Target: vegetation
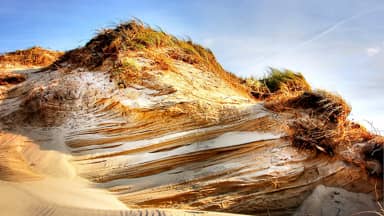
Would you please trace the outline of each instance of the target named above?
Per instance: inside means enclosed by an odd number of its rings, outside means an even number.
[[[158,70],[162,73],[168,71],[175,71],[175,64],[183,62],[189,64],[208,73],[212,73],[220,77],[233,87],[251,98],[265,100],[265,106],[273,111],[295,115],[287,125],[287,133],[293,144],[299,148],[313,149],[319,151],[325,152],[332,155],[335,148],[342,143],[351,142],[361,138],[369,140],[373,137],[361,127],[357,127],[346,119],[351,110],[347,104],[340,96],[322,91],[312,91],[310,86],[302,75],[289,70],[279,70],[272,67],[268,74],[260,79],[253,77],[242,79],[224,70],[210,50],[194,43],[190,40],[181,40],[160,30],[153,29],[137,20],[118,25],[115,29],[103,29],[83,47],[66,52],[52,67],[75,68],[82,67],[92,70],[100,69],[109,71],[113,80],[122,88],[132,85],[139,85],[157,89],[165,89],[164,85],[159,87],[151,70]],[[151,63],[141,63],[147,61]]]
[[[305,91],[296,96],[288,97],[282,97],[266,102],[265,106],[275,112],[287,112],[292,113],[296,116],[293,121],[289,122],[288,127],[288,133],[290,136],[292,143],[299,148],[311,149],[315,149],[332,155],[336,145],[345,140],[345,128],[347,125],[347,117],[351,110],[349,105],[338,95],[320,90],[314,91]]]
[[[156,30],[138,20],[135,20],[118,25],[115,29],[103,29],[83,47],[69,51],[64,54],[36,47],[26,50],[20,50],[0,56],[0,63],[19,64],[29,66],[46,66],[54,62],[50,67],[72,69],[82,67],[91,70],[96,70],[100,69],[110,71],[111,79],[115,81],[119,87],[124,88],[131,85],[138,85],[161,90],[161,92],[173,92],[172,86],[156,86],[154,73],[150,73],[151,70],[170,71],[176,71],[175,67],[176,63],[184,62],[209,73],[213,73],[221,78],[234,88],[251,98],[263,100],[266,107],[273,111],[293,116],[286,126],[289,138],[295,147],[325,152],[331,156],[338,146],[358,141],[368,141],[374,138],[372,134],[359,125],[347,120],[351,108],[340,96],[319,90],[313,91],[303,75],[289,70],[280,70],[272,67],[267,75],[259,79],[252,77],[242,79],[222,68],[211,51],[189,40],[182,40],[166,33],[160,29]],[[382,156],[383,139],[372,143],[372,149],[367,149],[364,153],[368,159],[379,160]],[[13,75],[0,77],[0,85],[16,84],[25,80],[25,77]],[[146,68],[148,64],[142,64],[142,59],[150,61],[150,68]]]
[[[288,96],[305,91],[310,91],[311,89],[310,85],[307,82],[301,73],[296,73],[289,70],[285,70],[281,71],[281,70],[275,68],[271,68],[268,74],[261,79],[257,79],[253,77],[247,78],[242,81],[250,90],[253,96],[258,99],[265,99],[270,98],[274,96],[282,96],[280,95]]]
[[[77,67],[86,67],[90,69],[94,69],[102,65],[104,61],[110,58],[114,61],[116,61],[119,54],[129,53],[131,51],[141,52],[149,55],[156,51],[154,50],[165,49],[171,58],[188,61],[190,63],[203,63],[202,60],[207,59],[214,60],[213,54],[200,46],[196,45],[189,41],[180,40],[173,36],[165,33],[161,30],[155,30],[144,24],[138,20],[132,20],[132,21],[118,25],[115,29],[106,29],[99,31],[98,35],[89,41],[84,47],[69,51],[57,62],[58,65],[63,62],[67,62]]]
[[[305,79],[301,73],[295,73],[289,70],[280,71],[280,70],[273,68],[271,68],[270,74],[266,77],[261,80],[261,82],[265,84],[269,91],[273,93],[279,91],[297,91],[310,90],[310,86]]]
[[[211,51],[188,40],[181,40],[160,30],[153,29],[136,19],[127,23],[123,23],[112,29],[106,29],[101,31],[83,47],[66,53],[56,62],[55,67],[83,67],[93,70],[101,68],[110,71],[112,77],[121,88],[136,84],[152,88],[164,89],[163,86],[153,86],[157,83],[152,81],[154,75],[149,70],[174,71],[176,62],[183,62],[194,66],[208,73],[213,73],[219,76],[234,88],[253,98],[265,101],[265,106],[273,111],[293,115],[292,120],[287,125],[287,133],[292,142],[296,147],[320,151],[332,155],[335,149],[340,145],[361,139],[368,140],[372,139],[372,135],[363,128],[347,120],[347,117],[351,110],[348,105],[340,96],[323,91],[312,91],[310,86],[302,74],[287,70],[282,70],[271,68],[268,74],[260,79],[253,77],[242,79],[224,70],[217,61]],[[151,61],[150,69],[146,68],[148,64],[140,63],[142,59]]]
[[[51,64],[59,58],[63,53],[58,51],[47,50],[40,47],[34,47],[27,49],[23,50],[19,50],[12,52],[6,53],[2,55],[0,55],[0,65],[4,66],[6,65],[29,66],[47,66]]]
[[[317,91],[305,92],[297,97],[287,100],[286,106],[288,107],[306,109],[310,109],[313,113],[313,115],[317,115],[322,118],[334,123],[344,122],[351,111],[350,106],[343,100],[341,96],[334,94],[321,90],[315,90]]]
[[[173,61],[181,61],[193,65],[201,70],[214,73],[223,78],[226,82],[246,95],[251,97],[247,87],[242,84],[240,78],[224,70],[220,65],[211,51],[201,46],[194,43],[190,40],[182,40],[168,34],[161,30],[155,30],[138,20],[133,20],[129,22],[120,24],[115,29],[105,29],[101,31],[83,47],[69,51],[62,56],[52,67],[62,67],[71,68],[84,67],[90,70],[95,70],[103,67],[103,68],[111,71],[111,76],[113,79],[117,78],[119,84],[123,81],[126,83],[132,80],[122,80],[131,77],[133,72],[142,73],[143,71],[133,70],[121,63],[120,58],[135,54],[139,54],[143,57],[154,61],[158,69],[163,70],[174,70]],[[127,72],[129,75],[122,74]],[[138,74],[136,77],[143,76]],[[119,74],[119,76],[114,75]]]
[[[56,66],[59,66],[63,63],[67,62],[73,67],[85,67],[92,70],[103,65],[108,60],[114,62],[118,61],[119,54],[131,51],[143,51],[154,48],[158,48],[166,46],[171,46],[174,42],[174,37],[166,34],[163,32],[154,30],[146,26],[141,22],[137,20],[126,23],[119,24],[115,29],[104,29],[98,32],[99,33],[83,47],[69,51],[57,61]]]
[[[330,93],[322,90],[317,90],[313,91],[305,91],[298,95],[290,97],[279,97],[265,102],[265,107],[275,112],[291,115],[292,120],[287,123],[286,132],[293,145],[301,149],[308,149],[323,152],[332,156],[336,148],[348,146],[352,143],[361,142],[372,142],[372,149],[367,149],[361,154],[369,155],[375,160],[379,160],[378,158],[382,157],[382,149],[384,145],[383,140],[378,139],[374,139],[376,136],[357,123],[351,122],[347,118],[351,111],[350,107],[339,95]],[[372,171],[376,174],[377,171]]]
[[[272,67],[268,74],[261,79],[257,79],[253,77],[243,79],[244,85],[248,87],[255,98],[265,100],[265,107],[275,112],[291,115],[293,120],[288,123],[286,129],[287,134],[293,145],[301,149],[309,149],[327,153],[332,156],[334,151],[339,145],[354,142],[361,139],[368,141],[374,137],[362,126],[346,120],[351,111],[350,106],[338,95],[321,90],[312,90],[309,84],[301,74],[293,72],[289,70],[279,70]]]
[[[345,102],[341,96],[322,90],[311,90],[310,86],[302,75],[288,70],[281,71],[277,69],[271,68],[270,73],[259,80],[253,77],[243,79],[243,84],[248,87],[255,98],[264,100],[264,106],[274,112],[289,116],[290,121],[284,123],[285,132],[287,133],[287,137],[294,146],[300,149],[306,149],[324,153],[333,156],[336,150],[341,151],[352,148],[353,143],[363,142],[368,143],[361,151],[361,157],[365,160],[358,160],[346,157],[351,162],[365,168],[370,175],[379,176],[383,175],[383,156],[384,139],[380,136],[375,135],[362,126],[347,119],[351,111],[351,107]]]

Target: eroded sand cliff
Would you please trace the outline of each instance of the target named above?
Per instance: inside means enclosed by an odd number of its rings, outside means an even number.
[[[195,47],[176,42],[172,46],[156,41],[149,45],[133,38],[124,38],[144,46],[117,50],[120,32],[128,31],[124,35],[137,35],[150,30],[132,25],[121,26],[114,30],[108,30],[89,42],[85,47],[67,53],[51,66],[37,69],[9,67],[0,73],[8,79],[0,87],[0,189],[1,193],[0,204],[1,211],[8,215],[76,215],[187,214],[217,214],[212,212],[177,211],[173,209],[216,211],[231,213],[284,215],[293,213],[319,184],[364,194],[371,199],[370,204],[382,198],[382,176],[373,175],[382,172],[381,163],[374,157],[367,157],[367,152],[382,151],[382,138],[355,133],[353,138],[344,135],[341,146],[332,146],[332,154],[320,144],[313,144],[316,148],[301,148],[294,145],[290,125],[299,116],[308,116],[310,108],[277,109],[273,101],[265,102],[254,97],[229,74],[213,63],[214,57],[210,52],[204,53]],[[371,205],[355,211],[372,210]],[[198,54],[186,50],[193,48]]]

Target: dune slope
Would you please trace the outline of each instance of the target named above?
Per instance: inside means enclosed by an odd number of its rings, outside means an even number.
[[[310,119],[311,123],[321,121],[322,115],[312,115],[316,110],[312,107],[298,106],[295,99],[283,101],[276,96],[265,102],[254,97],[248,87],[238,78],[222,69],[211,52],[191,42],[181,41],[162,32],[155,31],[139,23],[132,22],[103,32],[92,40],[84,47],[66,53],[51,66],[40,70],[19,70],[7,71],[7,77],[24,77],[16,82],[7,82],[0,86],[0,191],[10,199],[0,198],[0,210],[10,215],[108,215],[219,214],[214,212],[285,215],[293,213],[319,184],[368,195],[373,203],[382,198],[382,177],[374,175],[383,171],[376,153],[382,151],[383,140],[379,137],[364,133],[358,127],[346,122],[341,110],[336,117],[343,120],[337,119],[327,129],[333,133],[341,128],[346,132],[333,144],[301,142],[303,147],[297,145],[298,132],[293,133],[298,117]],[[303,92],[294,92],[301,97]]]

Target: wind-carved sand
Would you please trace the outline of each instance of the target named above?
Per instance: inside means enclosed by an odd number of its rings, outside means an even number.
[[[136,35],[158,34],[136,22],[106,31],[91,41],[83,48],[69,52],[49,67],[31,70],[29,66],[20,70],[13,70],[9,66],[2,71],[3,83],[0,87],[0,208],[1,214],[8,215],[183,215],[231,213],[285,215],[294,213],[316,187],[316,193],[324,190],[323,185],[349,191],[355,195],[348,194],[343,208],[348,209],[350,197],[364,195],[364,203],[356,211],[375,210],[377,199],[382,199],[382,177],[374,175],[383,171],[377,158],[368,156],[382,150],[382,138],[370,134],[359,129],[347,126],[337,146],[318,143],[300,148],[293,142],[291,123],[300,118],[314,119],[312,123],[319,120],[313,114],[315,110],[294,108],[278,110],[274,100],[264,101],[252,96],[247,88],[238,83],[239,79],[224,71],[216,62],[212,54],[190,43],[174,41],[163,33],[159,33],[164,39],[143,43],[144,39],[130,38],[126,44],[121,42],[120,33]],[[314,211],[301,207],[302,213]],[[130,46],[124,50],[114,50],[124,46]],[[341,215],[351,213],[342,209]],[[312,202],[308,206],[317,204]]]

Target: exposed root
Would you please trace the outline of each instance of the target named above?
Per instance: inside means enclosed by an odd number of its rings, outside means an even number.
[[[350,112],[350,107],[345,103],[341,97],[322,91],[313,91],[309,92],[305,92],[297,97],[283,98],[266,102],[265,106],[270,109],[277,112],[286,112],[295,115],[292,121],[288,123],[288,133],[294,146],[301,148],[317,150],[333,156],[335,147],[344,140],[346,120],[347,117]]]
[[[339,96],[323,91],[310,91],[294,97],[282,97],[267,101],[264,105],[273,111],[278,112],[285,115],[289,115],[292,120],[288,123],[286,128],[289,138],[294,146],[300,149],[308,149],[325,153],[332,156],[343,151],[342,156],[343,160],[356,164],[367,171],[371,175],[379,177],[383,176],[383,154],[384,138],[373,134],[368,131],[362,126],[356,123],[346,120],[351,110],[348,104]],[[355,152],[351,154],[345,152],[349,151]]]
[[[364,160],[366,161],[366,168],[369,173],[369,174],[379,176],[379,177],[383,175],[383,161],[384,156],[383,152],[384,142],[384,138],[382,137],[376,137],[372,139],[363,147],[362,152],[364,156]]]
[[[307,91],[296,97],[285,97],[273,100],[266,102],[266,107],[274,111],[280,112],[285,111],[292,109],[301,109],[303,111],[312,115],[316,118],[336,124],[340,125],[344,123],[351,110],[350,106],[339,96],[322,90],[315,91]]]
[[[328,120],[332,123],[344,123],[351,110],[350,106],[339,96],[334,94],[329,93],[325,91],[314,91],[312,92],[305,92],[300,96],[288,101],[288,106],[294,108],[311,109],[316,114],[320,117],[324,118]]]
[[[332,156],[334,155],[334,149],[337,144],[340,140],[339,139],[341,136],[340,131],[331,127],[324,121],[319,120],[315,118],[300,118],[293,121],[289,124],[289,134],[293,145],[299,148],[305,149],[309,149],[318,150],[322,152],[326,153]]]

